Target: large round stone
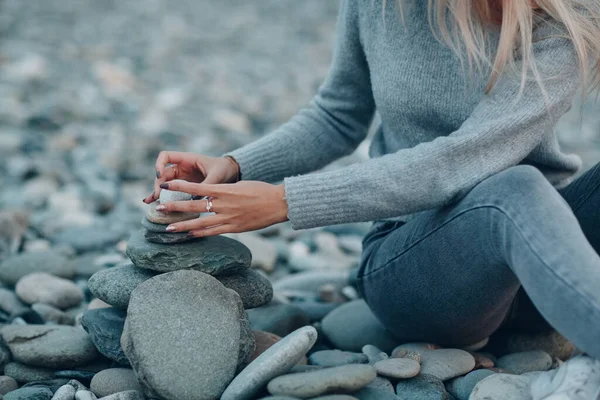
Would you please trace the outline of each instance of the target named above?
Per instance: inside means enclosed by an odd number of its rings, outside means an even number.
[[[241,272],[248,268],[251,262],[251,255],[248,248],[235,240],[221,236],[212,236],[189,242],[174,245],[151,243],[145,240],[143,232],[140,230],[132,234],[128,243],[126,253],[137,267],[163,272],[174,271],[184,269],[194,269],[212,275],[229,275]]]
[[[19,254],[8,258],[0,264],[0,281],[10,285],[15,285],[20,278],[34,272],[46,272],[53,275],[65,278],[72,278],[75,273],[75,265],[60,253],[54,250],[48,250],[46,251],[32,252]]]
[[[177,271],[156,276],[139,285],[132,293],[124,331],[121,339],[122,347],[148,396],[174,400],[211,400],[219,398],[240,367],[244,367],[254,352],[254,339],[241,301],[238,294],[226,288],[212,276],[196,271]]]
[[[15,360],[27,365],[63,369],[68,369],[83,365],[93,360],[99,355],[88,335],[83,329],[69,326],[51,325],[11,325],[0,328],[0,334],[10,350]]]
[[[360,352],[363,346],[370,344],[375,346],[386,352],[390,352],[397,344],[397,342],[390,332],[386,330],[379,320],[373,314],[364,300],[357,300],[344,304],[334,310],[322,320],[322,327],[325,334],[335,347],[347,351]]]
[[[16,293],[22,301],[28,304],[41,303],[48,304],[61,309],[77,306],[84,298],[83,290],[73,282],[64,278],[60,278],[44,272],[37,272],[25,276],[18,281],[15,289]]]
[[[136,287],[143,282],[159,274],[158,272],[136,267],[132,265],[125,265],[104,270],[96,273],[88,280],[88,286],[94,295],[112,306],[124,309],[128,306],[131,294]],[[259,307],[270,302],[273,295],[272,287],[268,279],[255,270],[247,269],[237,274],[216,277],[224,286],[238,293],[246,309]]]
[[[317,332],[314,327],[308,326],[299,329],[285,337],[270,347],[249,364],[230,384],[222,395],[221,400],[251,400],[263,389],[271,379],[287,372],[302,359],[314,344],[317,338]]]

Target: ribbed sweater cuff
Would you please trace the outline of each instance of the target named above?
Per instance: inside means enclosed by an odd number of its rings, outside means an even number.
[[[254,180],[268,182],[273,182],[280,181],[284,176],[286,169],[286,153],[281,151],[278,141],[272,141],[260,140],[223,155],[231,157],[238,163],[242,180]]]
[[[349,179],[345,179],[343,174],[338,174],[334,177],[330,176],[334,171],[326,173],[317,173],[285,178],[284,182],[288,211],[288,217],[294,229],[305,229],[349,222],[348,218],[353,212],[350,199],[353,191],[353,186]]]

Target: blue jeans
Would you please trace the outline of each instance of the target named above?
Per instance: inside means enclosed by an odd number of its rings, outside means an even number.
[[[600,359],[600,192],[600,163],[563,189],[556,190],[535,167],[524,165],[512,167],[481,182],[455,204],[419,213],[405,222],[377,221],[364,240],[364,250],[357,283],[363,297],[379,320],[402,342],[425,341],[456,347],[475,343],[487,337],[502,326],[510,323],[516,307],[526,311],[525,318],[520,318],[524,328],[541,329],[548,323],[584,351]]]

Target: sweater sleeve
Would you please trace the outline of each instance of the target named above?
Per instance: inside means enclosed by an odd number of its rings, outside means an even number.
[[[284,182],[289,210],[288,215],[294,229],[301,229],[350,222],[369,221],[400,216],[450,204],[486,178],[507,168],[518,164],[548,136],[553,134],[553,129],[559,117],[569,109],[580,82],[580,73],[575,51],[570,39],[553,36],[534,42],[534,57],[547,93],[547,100],[533,77],[528,77],[523,94],[517,99],[521,81],[520,73],[504,73],[491,92],[483,97],[467,120],[455,131],[449,135],[358,164],[332,171],[286,178]],[[522,62],[517,59],[517,68]]]
[[[336,42],[331,66],[326,79],[313,99],[309,108],[301,111],[288,122],[276,130],[256,141],[225,155],[233,157],[240,166],[241,177],[245,180],[259,180],[269,182],[281,181],[285,177],[317,170],[335,160],[352,152],[365,138],[375,110],[368,67],[359,36],[357,0],[342,0],[340,7],[336,30]]]

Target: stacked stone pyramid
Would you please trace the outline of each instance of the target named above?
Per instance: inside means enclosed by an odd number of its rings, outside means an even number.
[[[251,268],[251,253],[247,247],[235,240],[222,236],[194,239],[180,233],[169,233],[164,230],[169,223],[199,217],[191,213],[161,213],[155,210],[157,204],[152,204],[142,223],[143,229],[132,234],[127,245],[127,254],[132,263],[101,271],[89,278],[89,288],[95,296],[113,307],[89,310],[83,315],[82,322],[100,353],[122,365],[131,365],[147,397],[164,399],[197,400],[218,398],[236,374],[248,364],[255,350],[255,341],[245,310],[269,303],[273,295],[273,289],[268,279]],[[182,193],[163,191],[160,201],[186,201],[192,198]]]

